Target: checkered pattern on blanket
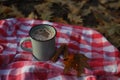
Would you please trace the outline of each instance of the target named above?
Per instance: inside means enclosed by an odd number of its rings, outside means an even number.
[[[92,29],[81,26],[63,24],[46,21],[30,19],[26,19],[22,18],[18,19],[12,18],[10,19],[0,20],[0,80],[119,80],[120,78],[120,53],[112,44],[108,42],[106,38],[98,32]],[[75,72],[71,72],[67,75],[63,73],[64,66],[60,59],[55,63],[53,63],[49,61],[44,62],[35,60],[33,56],[32,57],[32,53],[24,51],[20,48],[20,44],[19,43],[21,39],[29,36],[28,33],[31,28],[35,25],[39,25],[37,24],[47,24],[51,25],[56,28],[57,32],[56,39],[56,47],[59,47],[62,43],[66,43],[68,45],[70,52],[76,52],[76,51],[90,58],[89,62],[88,62],[91,68],[89,71],[89,69],[85,69],[85,74],[80,77],[76,77],[76,73]],[[28,47],[32,46],[30,42],[25,42],[24,46]]]

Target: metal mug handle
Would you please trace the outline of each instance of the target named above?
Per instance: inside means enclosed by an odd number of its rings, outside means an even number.
[[[22,45],[24,43],[22,42],[31,41],[30,38],[31,37],[27,37],[22,39],[21,39],[20,43],[20,47],[24,50],[30,52],[32,52],[32,48],[27,48]]]

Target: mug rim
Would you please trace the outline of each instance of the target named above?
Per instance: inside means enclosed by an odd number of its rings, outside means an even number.
[[[57,31],[52,25],[46,24],[37,24],[39,25],[35,25],[30,29],[29,34],[29,36],[34,40],[42,42],[45,42],[53,39],[54,38],[55,38]],[[35,28],[40,26],[49,26],[53,28],[55,32],[54,36],[47,40],[38,40],[33,37],[32,38],[31,31]]]

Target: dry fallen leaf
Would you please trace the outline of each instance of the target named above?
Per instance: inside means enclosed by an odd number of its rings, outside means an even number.
[[[0,5],[0,14],[3,13],[5,14],[6,12],[6,14],[13,11],[12,10],[11,8],[6,6]]]
[[[11,8],[13,11],[7,14],[13,16],[17,18],[21,18],[25,16],[23,15],[13,4]]]
[[[20,18],[25,16],[23,15],[22,14],[14,5],[11,5],[11,7],[3,6],[1,4],[0,10],[0,14],[2,14],[4,15],[0,17],[4,18],[7,17],[11,17]]]
[[[99,0],[100,3],[104,4],[108,2],[108,0]]]
[[[52,21],[59,22],[59,23],[68,24],[67,21],[66,22],[63,18],[53,17]]]
[[[28,16],[27,18],[33,19],[37,19],[38,18],[37,15],[33,12],[31,12]]]
[[[69,21],[75,24],[83,23],[81,22],[83,21],[80,15],[77,15],[69,13],[68,15],[68,19],[71,20]]]
[[[65,74],[69,73],[72,69],[76,70],[77,74],[77,77],[80,77],[84,72],[85,67],[86,68],[90,69],[90,67],[87,61],[90,59],[88,58],[84,55],[79,53],[71,53],[71,55],[70,53],[64,61],[65,69],[64,67],[64,72]]]
[[[120,7],[120,0],[117,1],[119,2],[114,2],[108,3],[108,7],[116,9],[119,9]]]

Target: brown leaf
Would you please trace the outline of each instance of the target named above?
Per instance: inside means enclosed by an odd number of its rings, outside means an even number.
[[[86,62],[89,60],[85,55],[77,53],[76,54],[74,53],[70,54],[69,54],[67,58],[64,62],[65,68],[64,69],[64,73],[67,73],[73,69],[77,71],[77,76],[80,77],[83,72],[84,74],[84,68],[89,68],[90,70],[90,67],[88,63]]]
[[[37,19],[38,18],[37,15],[33,12],[31,12],[28,16],[27,18],[33,19]]]
[[[109,4],[107,5],[111,8],[118,9],[120,8],[120,0],[116,2],[107,3]]]
[[[104,4],[108,2],[108,0],[99,0],[100,3]]]
[[[11,8],[13,11],[7,14],[13,16],[15,17],[18,18],[24,17],[24,16],[13,4]]]
[[[82,19],[80,15],[76,15],[76,14],[69,13],[68,15],[68,19],[71,20],[69,21],[75,24],[82,23],[83,20]]]
[[[64,65],[65,65],[64,69],[64,73],[67,74],[70,70],[71,72],[71,70],[75,64],[74,63],[74,55],[73,54],[69,54],[69,56],[67,56],[67,57],[64,61]]]
[[[41,13],[41,19],[44,20],[51,20],[52,16],[52,12],[48,10],[44,11]]]
[[[62,18],[57,17],[53,17],[52,20],[52,21],[61,23],[68,24],[67,21],[66,21]]]

